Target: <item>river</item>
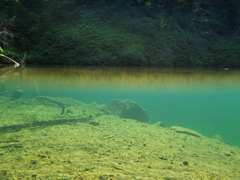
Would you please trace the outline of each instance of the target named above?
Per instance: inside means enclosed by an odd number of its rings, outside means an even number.
[[[231,144],[240,146],[239,134],[240,120],[240,70],[228,70],[220,69],[216,70],[204,69],[175,69],[132,67],[20,67],[2,72],[0,82],[6,87],[7,91],[4,96],[11,97],[16,88],[20,88],[23,92],[22,98],[28,99],[33,97],[36,93],[41,96],[62,97],[68,97],[76,99],[86,103],[90,103],[95,102],[99,104],[104,104],[109,102],[113,99],[127,99],[135,101],[145,108],[149,115],[151,124],[159,121],[163,122],[166,127],[175,126],[180,126],[192,129],[204,135],[211,137],[215,135],[221,136],[223,140]]]

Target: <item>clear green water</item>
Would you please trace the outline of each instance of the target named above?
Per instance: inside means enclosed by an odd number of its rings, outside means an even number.
[[[149,68],[71,68],[22,68],[7,70],[1,72],[1,82],[4,83],[8,91],[5,95],[10,97],[16,87],[20,87],[23,91],[23,98],[31,98],[35,88],[39,88],[39,95],[43,96],[62,97],[70,97],[88,103],[96,102],[100,104],[104,104],[114,99],[127,99],[134,100],[146,109],[150,117],[150,123],[161,121],[167,126],[175,125],[193,129],[207,136],[220,135],[227,142],[240,146],[239,130],[240,126],[240,71],[236,70],[195,70],[173,69]]]

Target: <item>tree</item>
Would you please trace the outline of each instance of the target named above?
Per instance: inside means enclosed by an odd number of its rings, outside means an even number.
[[[12,30],[14,26],[15,16],[13,16],[13,17],[7,20],[5,18],[1,17],[0,22],[0,47],[3,47],[4,49],[8,47],[9,46],[9,42],[13,40],[14,36],[15,36]]]
[[[13,33],[15,18],[15,16],[9,18],[3,10],[0,14],[0,47],[7,48],[9,46],[9,42],[11,42],[15,36],[15,34]],[[15,2],[19,2],[19,0],[1,0],[3,4],[0,5],[4,7],[5,3]]]

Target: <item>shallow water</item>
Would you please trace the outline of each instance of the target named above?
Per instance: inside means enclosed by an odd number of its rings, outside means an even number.
[[[174,69],[148,68],[96,68],[92,67],[80,68],[51,68],[35,67],[33,68],[21,68],[2,70],[0,75],[2,84],[6,86],[7,90],[6,97],[10,97],[17,87],[21,88],[23,92],[22,98],[31,98],[39,93],[40,96],[63,97],[70,97],[81,101],[87,103],[97,102],[99,104],[104,104],[109,102],[113,99],[127,99],[134,100],[146,109],[150,118],[150,124],[161,120],[167,127],[174,126],[181,126],[195,130],[206,136],[220,135],[226,142],[240,146],[240,140],[238,135],[240,124],[240,71],[236,70],[196,70]]]

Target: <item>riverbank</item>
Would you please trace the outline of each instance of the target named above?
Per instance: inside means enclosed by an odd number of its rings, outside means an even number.
[[[89,0],[73,1],[63,1],[59,2],[36,0],[35,3],[22,1],[2,1],[0,5],[1,16],[4,17],[3,22],[11,21],[15,27],[8,26],[7,30],[16,35],[15,42],[10,44],[10,48],[0,44],[3,47],[4,51],[9,50],[17,53],[16,58],[9,56],[19,62],[23,59],[27,65],[69,65],[82,66],[86,65],[99,66],[150,66],[173,67],[201,67],[240,68],[239,53],[240,45],[239,36],[240,38],[239,23],[239,10],[240,4],[236,1],[223,1],[219,2],[211,1],[156,1],[130,0],[110,1],[106,0],[96,1]],[[11,38],[7,36],[1,41],[10,43]],[[3,28],[6,23],[1,23],[0,30],[5,28]]]

